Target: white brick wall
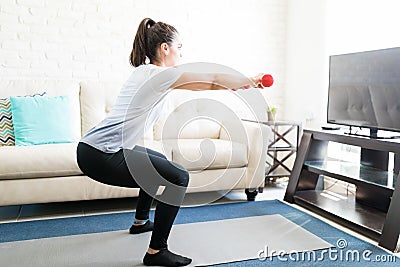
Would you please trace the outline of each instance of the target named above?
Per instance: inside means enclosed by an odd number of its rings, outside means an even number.
[[[171,0],[167,2],[160,0],[45,0],[0,0],[0,74],[2,79],[17,78],[34,78],[116,80],[125,80],[132,69],[128,61],[134,35],[141,19],[148,17],[174,25],[182,35],[184,46],[184,62],[207,61],[223,64],[238,70],[247,75],[270,71],[275,77],[276,82],[274,87],[266,90],[265,94],[274,105],[281,105],[285,78],[286,28],[287,0],[204,0],[200,1],[188,0]]]

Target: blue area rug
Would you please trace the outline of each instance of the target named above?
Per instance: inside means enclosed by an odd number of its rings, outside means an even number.
[[[277,200],[245,202],[194,207],[186,207],[181,209],[176,219],[175,224],[222,220],[226,219],[255,216],[279,214],[337,247],[318,251],[281,255],[277,251],[274,257],[266,258],[260,252],[260,259],[217,265],[221,266],[281,266],[319,266],[323,264],[327,266],[398,266],[400,259],[388,253],[382,249],[350,235],[284,203]],[[46,220],[0,224],[0,242],[8,242],[53,237],[122,230],[129,229],[134,217],[134,212],[121,213]],[[154,216],[153,210],[150,217]],[[264,250],[269,249],[265,246]]]

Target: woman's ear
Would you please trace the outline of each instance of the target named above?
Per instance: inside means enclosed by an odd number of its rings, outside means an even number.
[[[167,43],[162,43],[161,46],[161,51],[164,55],[168,55],[169,53],[169,47]]]

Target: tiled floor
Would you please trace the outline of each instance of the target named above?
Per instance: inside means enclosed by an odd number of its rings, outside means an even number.
[[[135,210],[137,198],[125,198],[123,199],[114,199],[70,202],[62,203],[35,204],[29,205],[0,207],[0,223],[14,222],[52,218],[83,216],[98,214],[111,213]],[[191,193],[186,195],[183,206],[193,206],[246,201],[246,195],[243,190],[230,191],[227,195],[223,192]],[[265,185],[264,192],[257,194],[256,201],[272,199],[276,199],[283,200],[287,184],[283,179],[276,182],[270,182]],[[298,206],[293,206],[320,219],[331,225],[373,244],[378,243],[326,219]],[[211,204],[209,200],[214,200]],[[400,256],[400,252],[396,254]]]

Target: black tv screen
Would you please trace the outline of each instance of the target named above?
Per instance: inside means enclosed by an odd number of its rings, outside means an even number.
[[[330,56],[329,69],[329,80],[328,101],[327,122],[337,124],[400,132],[400,47],[394,48],[337,55]]]

